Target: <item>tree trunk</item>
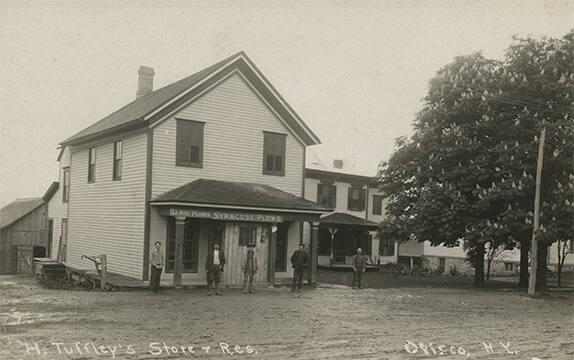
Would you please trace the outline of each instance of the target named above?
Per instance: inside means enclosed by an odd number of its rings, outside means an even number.
[[[537,259],[538,263],[536,283],[536,291],[540,292],[544,292],[547,286],[547,257],[548,245],[540,240],[538,243],[538,255]]]
[[[528,288],[529,278],[529,258],[530,240],[522,240],[520,248],[520,274],[518,287],[524,289]]]
[[[475,264],[475,268],[474,287],[484,287],[484,263],[485,245],[482,243],[477,245],[476,250]]]
[[[490,272],[492,259],[488,258],[487,268],[486,277],[487,280],[490,280]]]

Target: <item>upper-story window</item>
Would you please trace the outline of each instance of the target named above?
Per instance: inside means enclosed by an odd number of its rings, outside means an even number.
[[[97,148],[93,147],[89,149],[88,170],[88,182],[95,182],[96,168],[96,149]]]
[[[69,167],[67,167],[63,169],[63,177],[62,181],[63,185],[62,192],[62,199],[64,203],[67,203],[69,200],[70,177],[70,171]]]
[[[348,188],[348,210],[355,211],[365,211],[365,189],[358,187],[352,187],[354,186]]]
[[[382,203],[383,197],[380,195],[373,195],[373,207],[372,209],[373,215],[382,215]]]
[[[113,166],[113,180],[121,180],[122,174],[122,141],[115,141],[114,144]]]
[[[336,208],[336,186],[333,184],[329,184],[319,183],[317,187],[317,203],[324,207],[329,208]]]
[[[285,163],[286,141],[286,135],[276,133],[264,132],[264,146],[263,169],[263,174],[283,176],[285,175]]]
[[[195,121],[178,119],[177,121],[176,148],[176,166],[184,166],[201,168],[203,165],[203,153],[204,131],[204,123]]]

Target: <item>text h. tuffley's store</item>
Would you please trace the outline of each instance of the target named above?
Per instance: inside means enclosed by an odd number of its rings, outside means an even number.
[[[62,209],[60,236],[51,252],[71,268],[90,268],[92,264],[82,259],[82,255],[107,254],[108,271],[144,280],[149,278],[149,252],[155,241],[161,241],[166,257],[166,267],[162,277],[164,284],[202,284],[205,280],[204,262],[208,250],[215,242],[222,246],[227,259],[222,281],[229,286],[243,282],[240,266],[241,253],[249,242],[256,242],[260,269],[256,281],[261,284],[272,284],[293,276],[288,257],[302,240],[304,221],[311,224],[312,267],[315,271],[319,216],[329,211],[313,202],[303,199],[304,187],[305,147],[320,143],[318,139],[244,53],[240,52],[184,79],[153,91],[153,69],[140,67],[136,100],[61,143],[60,164],[61,196],[54,196],[53,202]]]

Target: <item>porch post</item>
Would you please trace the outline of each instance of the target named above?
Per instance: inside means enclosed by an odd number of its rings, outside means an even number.
[[[183,243],[185,224],[186,217],[176,216],[175,229],[175,257],[174,276],[173,281],[174,287],[181,286],[182,279],[183,257]]]
[[[330,236],[331,234],[330,251],[330,266],[333,266],[334,262],[334,239],[336,232],[337,234],[338,229],[334,228],[329,228]]]
[[[317,267],[318,263],[317,252],[318,241],[319,231],[319,222],[311,222],[311,231],[310,246],[311,268],[311,283],[316,285],[317,281]]]
[[[277,234],[278,230],[276,222],[271,225],[271,232],[269,242],[268,266],[268,279],[270,287],[273,287],[275,282],[275,274],[276,252]]]

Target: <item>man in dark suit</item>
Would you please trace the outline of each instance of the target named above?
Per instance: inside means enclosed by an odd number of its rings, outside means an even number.
[[[225,264],[225,257],[223,252],[220,248],[218,244],[214,244],[213,249],[208,251],[205,265],[205,269],[207,273],[208,296],[211,295],[211,290],[213,286],[215,291],[215,295],[222,295],[219,289],[219,285],[222,271]]]
[[[291,290],[293,293],[296,288],[299,293],[302,288],[303,280],[305,269],[309,264],[309,257],[308,253],[304,249],[304,244],[299,244],[298,250],[295,250],[291,257],[291,261],[294,273],[293,278]]]

